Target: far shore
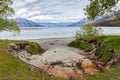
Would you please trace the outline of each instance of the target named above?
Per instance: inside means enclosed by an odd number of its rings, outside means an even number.
[[[21,30],[35,30],[42,29],[44,27],[20,27]]]

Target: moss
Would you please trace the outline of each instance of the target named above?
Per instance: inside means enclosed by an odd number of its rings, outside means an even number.
[[[37,54],[39,54],[43,51],[39,44],[38,44],[34,42],[29,42],[29,45],[27,47],[28,52],[32,54],[32,55]]]

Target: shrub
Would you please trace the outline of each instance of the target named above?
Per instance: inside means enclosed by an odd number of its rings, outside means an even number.
[[[97,48],[95,52],[95,56],[98,56],[96,57],[101,58],[104,52],[102,48],[98,47],[100,48]]]
[[[88,39],[92,39],[96,36],[99,36],[100,35],[102,31],[101,28],[97,28],[92,24],[89,24],[85,25],[81,27],[80,28],[80,29],[76,31],[76,38],[79,39],[87,38]]]
[[[105,50],[103,55],[101,59],[104,64],[106,64],[112,57],[113,56],[111,52],[107,50]]]
[[[80,47],[81,41],[78,40],[74,41],[73,41],[67,45],[72,47],[79,48]]]
[[[91,51],[93,48],[92,44],[82,41],[78,40],[74,41],[73,41],[67,45],[69,45],[69,46],[77,48],[84,49],[87,51]]]
[[[40,53],[42,50],[39,44],[32,42],[31,41],[27,47],[27,51],[32,54],[40,54]]]
[[[105,64],[111,59],[113,55],[112,54],[110,51],[104,48],[99,48],[101,47],[97,48],[95,52],[95,56],[98,56],[96,57],[101,58],[101,61]]]

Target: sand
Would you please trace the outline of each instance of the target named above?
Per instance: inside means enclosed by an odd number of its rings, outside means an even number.
[[[40,70],[46,73],[51,76],[60,77],[67,78],[65,79],[70,79],[71,77],[75,78],[79,78],[85,76],[85,74],[90,74],[92,75],[98,73],[99,71],[92,62],[89,58],[81,54],[85,53],[83,52],[85,51],[75,48],[69,47],[68,44],[69,43],[74,40],[76,39],[74,38],[53,38],[55,39],[50,38],[52,39],[48,39],[32,40],[27,40],[31,42],[36,42],[46,51],[41,55],[28,55],[30,54],[25,51],[21,51],[20,53],[17,53],[17,55],[20,59],[29,64],[34,66],[35,67],[39,68]]]

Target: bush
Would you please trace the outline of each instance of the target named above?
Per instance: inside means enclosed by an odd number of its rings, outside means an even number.
[[[91,51],[93,48],[92,44],[82,41],[78,40],[74,41],[73,40],[70,44],[69,42],[69,46],[77,48],[84,49],[87,51]]]
[[[101,48],[97,48],[95,52],[95,56],[98,56],[96,57],[101,58],[104,52],[105,51]]]
[[[76,41],[72,41],[72,42],[68,44],[68,46],[78,48],[80,47],[81,41],[77,40]]]
[[[27,51],[33,55],[36,54],[40,54],[40,53],[42,50],[39,44],[32,42],[31,41],[27,47]]]
[[[95,56],[96,56],[101,59],[101,61],[105,64],[111,59],[113,55],[112,54],[110,51],[104,48],[105,49],[98,47],[100,48],[97,48],[95,52]]]
[[[104,64],[106,64],[112,57],[113,56],[111,52],[107,50],[105,51],[104,52],[104,53],[101,59]]]
[[[88,39],[92,39],[96,36],[99,36],[100,35],[102,31],[101,28],[97,28],[92,24],[88,24],[86,25],[85,25],[81,27],[80,28],[80,29],[76,31],[76,38],[78,39],[82,39],[87,38]]]

